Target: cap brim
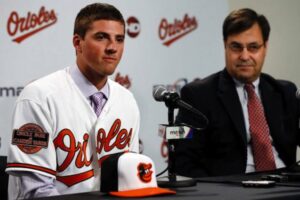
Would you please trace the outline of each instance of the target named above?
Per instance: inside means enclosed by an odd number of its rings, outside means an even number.
[[[176,191],[175,191],[168,189],[156,187],[153,187],[149,188],[145,188],[130,190],[125,191],[109,192],[110,195],[121,197],[143,197],[152,196],[163,195],[172,194],[176,194]]]

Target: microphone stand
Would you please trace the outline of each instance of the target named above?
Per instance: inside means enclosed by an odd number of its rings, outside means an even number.
[[[168,139],[167,145],[168,147],[168,175],[164,177],[158,178],[157,177],[157,182],[160,187],[188,187],[195,186],[197,182],[196,181],[195,179],[190,178],[181,176],[177,176],[175,170],[175,161],[176,163],[175,154],[175,146],[174,144],[175,140],[173,139]],[[168,126],[174,126],[174,109],[177,107],[169,104],[167,105],[168,109]]]

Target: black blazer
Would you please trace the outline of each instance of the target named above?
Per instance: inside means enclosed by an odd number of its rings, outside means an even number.
[[[226,70],[226,69],[214,74],[202,80],[192,82],[183,87],[181,91],[181,98],[203,113],[209,119],[209,124],[205,130],[195,133],[193,139],[177,140],[175,144],[175,170],[178,174],[191,177],[214,176],[245,173],[247,161],[247,144],[245,127],[241,104],[236,90],[235,83]],[[277,80],[266,74],[261,74],[259,87],[261,93],[261,97],[274,145],[285,165],[289,166],[296,162],[296,148],[299,143],[299,102],[296,98],[295,94],[297,89],[295,85],[289,81]],[[177,123],[186,123],[198,127],[203,127],[203,121],[187,111],[180,108],[176,120]]]

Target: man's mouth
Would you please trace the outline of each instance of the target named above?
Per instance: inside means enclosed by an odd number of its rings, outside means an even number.
[[[103,61],[104,60],[108,62],[115,62],[117,59],[114,57],[107,56],[103,57]]]

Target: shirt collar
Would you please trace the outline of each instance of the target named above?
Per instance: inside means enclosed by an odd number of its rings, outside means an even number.
[[[243,83],[240,81],[234,78],[233,79],[237,87],[244,87],[245,83]],[[254,87],[254,88],[258,88],[259,82],[260,82],[260,78],[258,78],[253,82],[252,83]]]
[[[82,74],[77,65],[70,68],[70,74],[75,83],[80,90],[86,98],[88,98],[92,95],[98,92],[102,92],[107,100],[109,96],[109,87],[108,80],[103,87],[99,90]]]

